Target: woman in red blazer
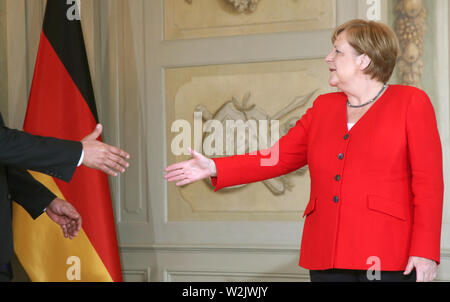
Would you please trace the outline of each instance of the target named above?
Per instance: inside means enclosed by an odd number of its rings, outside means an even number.
[[[264,180],[286,174],[308,165],[311,179],[310,200],[304,213],[305,219],[299,265],[310,270],[311,281],[365,281],[369,280],[394,281],[430,281],[435,278],[440,258],[440,239],[443,199],[442,150],[433,107],[427,95],[417,88],[386,84],[391,76],[398,56],[399,46],[394,33],[382,23],[353,19],[337,28],[332,37],[333,49],[326,59],[330,69],[329,84],[342,92],[320,95],[291,131],[266,152],[211,159],[192,151],[193,159],[169,166],[165,178],[181,186],[211,176],[215,190],[230,186]],[[276,160],[271,166],[260,164],[275,155]]]

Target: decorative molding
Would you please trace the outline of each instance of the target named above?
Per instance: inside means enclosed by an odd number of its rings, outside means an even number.
[[[267,126],[272,138],[276,137],[277,122],[258,123],[265,120],[279,121],[280,136],[287,132],[312,104],[313,97],[331,90],[327,81],[328,75],[323,67],[323,59],[306,59],[304,60],[290,60],[169,68],[165,70],[166,103],[167,163],[174,163],[187,159],[187,147],[194,145],[194,149],[198,152],[206,151],[208,157],[224,155],[223,146],[215,147],[222,142],[220,138],[213,141],[212,137],[219,136],[223,129],[231,129],[223,137],[237,142],[239,148],[228,148],[227,156],[237,151],[241,154],[248,146],[245,142],[248,138],[247,131],[252,137],[261,135],[254,129]],[[309,170],[305,169],[280,178],[215,193],[208,184],[202,181],[185,187],[167,186],[167,199],[168,221],[213,221],[217,220],[294,221],[303,219],[299,213],[304,210],[309,199],[310,180],[308,176]],[[259,145],[252,143],[248,152],[256,151]],[[188,126],[174,128],[181,121]],[[239,123],[222,123],[240,119]],[[241,131],[245,127],[250,130]],[[300,89],[297,83],[302,83]],[[274,155],[271,160],[277,160]],[[203,123],[202,117],[207,121]]]
[[[262,1],[246,0],[164,0],[164,39],[169,40],[218,37],[227,36],[237,36],[267,33],[308,31],[326,29],[333,29],[336,25],[336,0],[297,1],[293,0]]]
[[[309,282],[308,269],[303,273],[281,273],[251,272],[216,270],[205,270],[191,269],[187,267],[184,269],[164,269],[161,281],[168,282],[191,281],[192,277],[196,281],[222,281],[253,280],[274,282],[279,281],[302,281]],[[168,245],[153,245],[149,246],[137,245],[129,245],[120,247],[121,254],[128,253],[174,253],[204,253],[211,254],[218,253],[241,254],[269,254],[274,256],[291,255],[297,257],[300,251],[298,247],[288,246],[283,247],[261,246],[250,247],[234,246],[223,246],[177,245],[166,244]],[[437,282],[446,282],[450,280],[447,272],[450,261],[450,249],[441,249],[441,263],[438,276],[434,281]],[[124,275],[140,276],[144,276],[143,280],[150,281],[150,267],[148,270],[132,268],[124,268]],[[185,280],[184,278],[190,278]],[[207,280],[201,280],[203,278]]]
[[[126,173],[112,180],[114,191],[113,197],[117,200],[115,207],[117,215],[117,221],[121,223],[128,223],[132,222],[147,223],[151,220],[147,202],[149,191],[147,183],[148,176],[147,163],[147,145],[146,140],[147,128],[145,124],[147,109],[144,80],[149,75],[144,67],[146,48],[144,0],[116,0],[102,2],[100,8],[105,15],[103,35],[105,52],[105,56],[108,60],[107,70],[101,79],[102,85],[102,106],[104,118],[105,129],[111,129],[110,132],[115,134],[108,139],[111,143],[127,150],[134,162],[143,164],[131,164]]]
[[[419,87],[420,81],[423,71],[424,39],[424,34],[426,27],[427,12],[421,0],[397,0],[395,11],[396,16],[395,25],[395,31],[399,39],[400,47],[400,57],[397,67],[397,71],[401,84]]]
[[[282,246],[278,247],[270,246],[253,246],[229,245],[225,246],[221,245],[185,245],[163,244],[156,244],[152,245],[124,245],[120,246],[120,253],[147,252],[201,252],[208,253],[212,252],[241,253],[270,253],[272,254],[277,253],[281,254],[292,253],[299,253],[300,251],[299,246]],[[450,248],[443,248],[441,251],[441,258],[450,260]]]
[[[202,282],[215,281],[229,282],[232,281],[247,281],[251,280],[253,282],[257,281],[274,282],[280,281],[287,282],[285,281],[300,282],[309,282],[310,278],[308,272],[298,274],[286,273],[277,273],[255,272],[240,272],[236,271],[232,272],[228,271],[200,271],[188,270],[184,271],[164,270],[164,282],[183,282],[191,280],[193,278],[203,278]]]
[[[136,268],[138,269],[131,268],[123,269],[123,274],[125,281],[129,281],[134,282],[138,281],[145,282],[150,282],[151,280],[151,267],[148,267],[144,268]]]
[[[154,245],[123,245],[119,248],[121,253],[131,253],[154,252],[189,252],[212,253],[259,253],[282,254],[298,254],[300,250],[298,246],[284,246],[279,247],[263,246],[256,246],[248,247],[237,245],[236,246],[230,245],[225,246],[203,245],[183,245],[161,244],[156,244]]]
[[[258,2],[261,0],[226,0],[224,1],[232,5],[235,11],[239,13],[253,13],[257,8]],[[185,0],[187,3],[192,4],[193,0]]]

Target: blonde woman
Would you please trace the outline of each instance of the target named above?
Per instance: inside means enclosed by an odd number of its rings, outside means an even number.
[[[261,160],[272,155],[241,155],[210,159],[192,151],[193,159],[167,167],[166,179],[183,185],[211,176],[216,190],[230,186],[264,180],[292,172],[307,164],[309,168],[311,180],[310,200],[306,208],[299,265],[310,270],[311,281],[368,281],[372,279],[367,272],[375,262],[379,267],[379,277],[375,274],[375,279],[383,281],[430,281],[435,278],[440,258],[440,242],[443,196],[442,150],[434,110],[426,93],[414,87],[387,84],[396,64],[399,48],[395,34],[385,24],[354,19],[338,27],[332,35],[333,49],[326,59],[330,71],[329,85],[339,88],[340,92],[321,95],[291,130],[269,150],[278,153],[279,160],[274,166],[261,166]]]

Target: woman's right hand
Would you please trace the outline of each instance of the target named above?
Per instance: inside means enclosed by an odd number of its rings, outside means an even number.
[[[176,185],[181,186],[200,180],[210,177],[213,177],[217,175],[216,168],[214,161],[193,150],[189,149],[189,151],[193,158],[190,160],[181,162],[168,166],[166,169],[167,174],[164,176],[167,181],[172,182],[177,182]]]

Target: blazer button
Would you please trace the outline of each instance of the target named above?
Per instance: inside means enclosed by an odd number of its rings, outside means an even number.
[[[338,159],[341,160],[344,158],[344,154],[342,153],[341,153],[338,155]]]
[[[335,178],[336,181],[340,181],[341,177],[340,175],[336,175]]]
[[[349,134],[347,134],[344,136],[344,140],[348,140],[349,136]]]
[[[336,203],[340,202],[339,201],[339,197],[338,196],[334,196],[333,201]]]

